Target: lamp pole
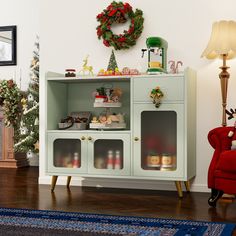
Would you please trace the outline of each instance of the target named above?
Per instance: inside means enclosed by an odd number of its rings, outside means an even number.
[[[227,96],[228,80],[230,76],[230,75],[227,70],[229,67],[226,66],[226,62],[227,54],[224,54],[222,55],[223,59],[223,66],[220,67],[221,71],[222,70],[219,75],[220,80],[221,84],[221,88],[222,102],[222,109],[223,107],[222,116],[222,126],[226,126],[227,125],[226,120],[226,114]]]

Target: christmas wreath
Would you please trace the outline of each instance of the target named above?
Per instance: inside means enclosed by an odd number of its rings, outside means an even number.
[[[103,44],[108,47],[113,46],[115,50],[127,49],[136,44],[136,40],[140,37],[143,29],[143,21],[144,23],[143,13],[141,10],[137,9],[133,11],[131,6],[127,3],[117,2],[113,1],[107,8],[103,10],[104,11],[96,16],[97,20],[100,24],[97,28],[97,35],[99,39],[103,38]],[[125,23],[129,18],[131,22],[128,30],[124,30],[123,34],[116,35],[112,33],[111,26],[114,23]]]

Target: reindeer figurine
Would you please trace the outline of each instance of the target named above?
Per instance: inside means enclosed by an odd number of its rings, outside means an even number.
[[[232,150],[236,150],[236,109],[233,110],[232,107],[229,112],[226,108],[226,113],[228,116],[228,118],[229,120],[233,118],[235,119],[234,125],[234,129],[232,130],[228,133],[228,137],[231,138],[232,142],[231,140],[231,148]]]
[[[88,60],[89,55],[88,54],[84,60],[83,59],[84,64],[83,65],[83,69],[80,70],[79,73],[82,72],[83,72],[83,75],[85,75],[85,72],[88,71],[89,73],[89,75],[93,75],[93,67],[91,66],[87,66]]]

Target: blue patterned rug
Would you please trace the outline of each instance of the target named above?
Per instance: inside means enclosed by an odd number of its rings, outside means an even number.
[[[11,235],[19,235],[26,236],[30,235],[35,236],[39,235],[42,236],[51,235],[49,236],[64,235],[72,236],[77,235],[114,235],[137,236],[228,236],[232,234],[232,232],[236,225],[234,224],[216,223],[212,222],[191,221],[168,219],[138,217],[120,216],[96,214],[80,213],[36,210],[20,209],[0,208],[0,235],[8,236]]]

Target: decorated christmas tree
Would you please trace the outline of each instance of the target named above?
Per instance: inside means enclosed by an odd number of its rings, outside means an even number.
[[[107,69],[109,71],[110,70],[115,71],[118,67],[115,56],[113,49],[112,51],[109,62]]]
[[[22,115],[20,123],[20,127],[17,134],[15,132],[15,151],[19,152],[36,153],[39,151],[39,43],[38,38],[35,44],[35,49],[33,52],[33,58],[31,62],[30,69],[30,80],[28,89],[25,95],[21,100],[22,110]]]

